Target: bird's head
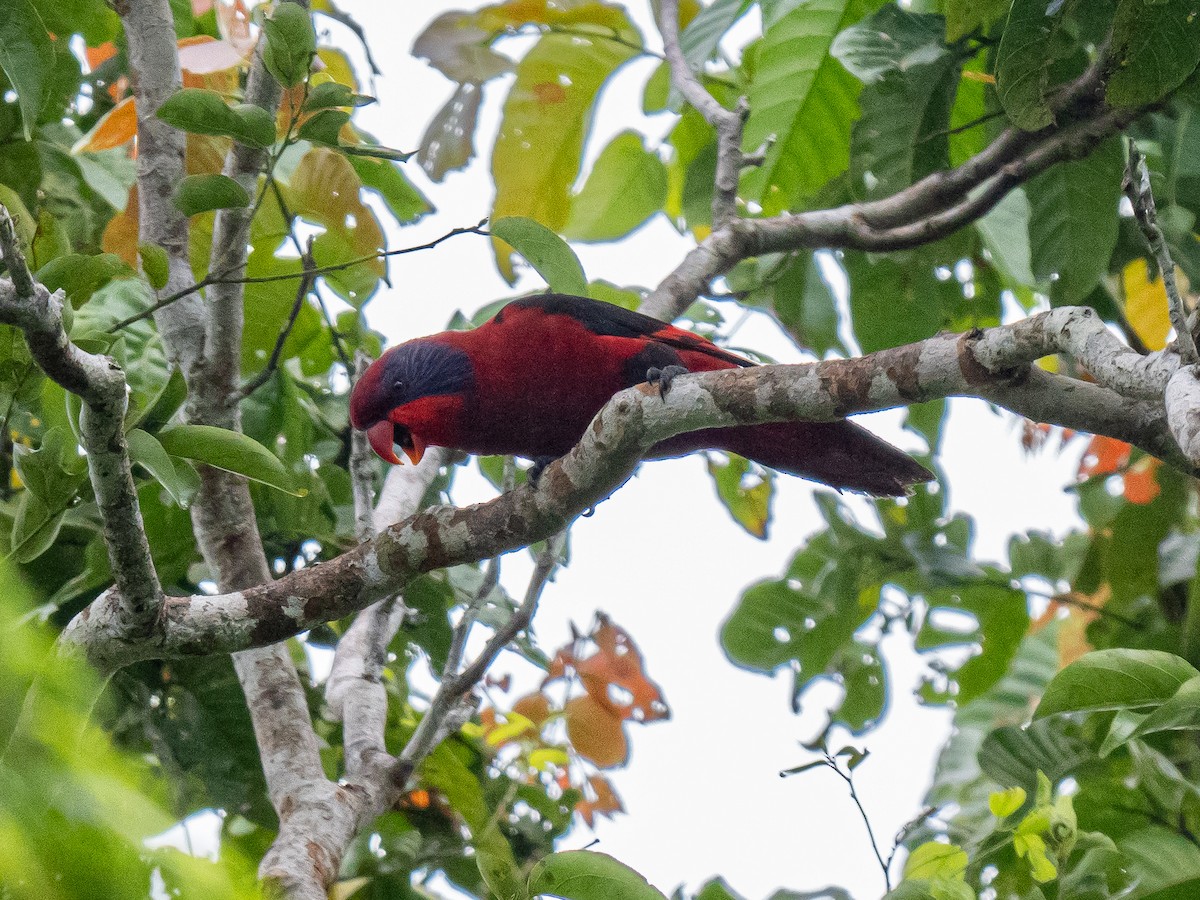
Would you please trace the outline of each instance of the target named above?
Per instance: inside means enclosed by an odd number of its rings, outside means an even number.
[[[445,421],[452,411],[461,409],[464,397],[473,387],[473,367],[465,350],[435,339],[423,338],[407,342],[390,349],[368,367],[353,389],[350,400],[350,419],[354,427],[366,431],[371,447],[383,459],[396,465],[401,462],[393,447],[398,445],[415,465],[429,444],[450,445],[445,435],[454,425]]]

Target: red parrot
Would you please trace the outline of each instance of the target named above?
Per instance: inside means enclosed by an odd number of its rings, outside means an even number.
[[[351,394],[350,415],[353,426],[366,431],[374,451],[390,463],[399,463],[394,444],[416,463],[427,446],[441,446],[478,454],[510,454],[535,460],[537,471],[572,448],[603,405],[619,390],[656,379],[665,391],[674,375],[755,365],[699,336],[613,304],[568,295],[542,294],[511,301],[486,323],[471,331],[448,331],[406,342],[390,349],[368,367]],[[933,477],[928,470],[866,430],[847,421],[778,423],[706,429],[676,436],[653,447],[648,458],[676,457],[701,449],[727,450],[775,469],[843,489],[893,497]]]

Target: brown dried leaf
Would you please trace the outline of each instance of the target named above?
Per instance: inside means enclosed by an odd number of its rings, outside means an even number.
[[[628,743],[621,720],[607,705],[601,703],[589,693],[569,700],[564,711],[569,739],[576,751],[599,767],[608,768],[624,764],[628,756]]]

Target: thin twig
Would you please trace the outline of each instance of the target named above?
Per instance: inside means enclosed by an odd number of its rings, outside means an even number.
[[[284,346],[291,334],[310,289],[313,281],[312,237],[310,237],[302,256],[302,261],[304,268],[288,318],[278,336],[267,363],[261,371],[242,386],[239,392],[240,399],[250,396],[269,380],[279,363]]]
[[[460,666],[470,632],[487,599],[496,587],[500,576],[500,556],[495,556],[488,562],[483,579],[471,603],[465,607],[462,618],[454,630],[443,673],[443,678],[451,678],[456,675]],[[515,482],[515,459],[509,455],[505,460],[500,492],[506,493],[514,489]]]
[[[208,286],[220,284],[257,284],[300,279],[307,276],[314,277],[342,270],[374,260],[432,249],[452,238],[463,234],[490,235],[485,226],[488,221],[485,217],[477,225],[456,228],[425,244],[385,251],[362,256],[340,263],[313,268],[309,271],[274,275],[232,278],[226,277],[227,273],[210,274],[188,288],[162,298],[140,312],[118,322],[106,329],[106,333],[114,333]]]
[[[825,751],[825,762],[848,786],[850,796],[856,807],[865,826],[872,849],[882,871],[887,891],[891,891],[889,861],[885,860],[880,850],[868,815],[859,797],[854,783],[852,770],[843,772],[834,756]]]
[[[659,7],[659,26],[673,85],[717,132],[717,158],[712,205],[712,224],[715,231],[737,220],[737,193],[740,175],[745,161],[741,149],[743,125],[749,113],[749,107],[744,97],[740,99],[736,110],[725,109],[707,90],[689,66],[679,43],[679,11],[678,0],[661,0]]]
[[[565,530],[549,538],[538,558],[523,601],[506,623],[495,632],[479,655],[459,673],[442,681],[426,713],[398,758],[391,772],[392,783],[400,790],[405,790],[414,772],[445,735],[448,716],[452,718],[466,695],[479,683],[494,660],[522,630],[527,628],[532,619],[542,592],[559,560],[566,534]]]
[[[1159,268],[1166,292],[1170,321],[1176,332],[1176,339],[1180,356],[1185,365],[1191,365],[1200,361],[1195,339],[1187,324],[1187,309],[1175,279],[1175,266],[1164,236],[1157,222],[1157,216],[1148,167],[1134,140],[1128,138],[1129,157],[1123,187],[1132,205],[1135,217]]]

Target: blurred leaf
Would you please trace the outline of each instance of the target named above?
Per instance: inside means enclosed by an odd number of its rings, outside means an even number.
[[[1162,350],[1166,345],[1166,340],[1171,328],[1168,300],[1161,273],[1151,280],[1148,264],[1145,258],[1140,257],[1133,260],[1123,268],[1121,277],[1125,306],[1125,314],[1130,324],[1149,350]]]
[[[774,477],[772,473],[759,470],[751,474],[750,463],[742,457],[731,454],[724,464],[710,456],[707,461],[707,468],[717,490],[718,497],[733,519],[750,534],[760,539],[766,540],[771,517],[771,507],[774,494]]]
[[[1200,890],[1200,848],[1185,837],[1163,828],[1152,826],[1136,832],[1118,841],[1118,846],[1137,885],[1127,896],[1132,900],[1183,900]]]
[[[623,237],[637,228],[662,208],[667,192],[667,177],[665,168],[657,155],[644,149],[641,135],[628,130],[620,133],[606,146],[597,159],[581,191],[572,198],[569,218],[563,230],[563,235],[572,240],[587,241],[611,241]]]
[[[77,308],[89,300],[94,292],[115,277],[134,274],[128,265],[118,257],[112,254],[87,255],[69,254],[55,258],[37,271],[37,279],[50,291],[64,290],[70,305]]]
[[[957,845],[931,841],[922,844],[913,850],[905,862],[904,871],[904,879],[930,879],[938,877],[962,878],[968,865],[968,854]]]
[[[142,267],[150,284],[156,291],[165,288],[169,279],[169,261],[165,250],[161,246],[144,242],[138,244],[138,252]]]
[[[1120,0],[1112,26],[1111,53],[1114,68],[1106,90],[1106,100],[1114,106],[1137,106],[1157,101],[1182,84],[1200,63],[1200,22],[1195,5],[1191,0]]]
[[[999,20],[1008,9],[1010,0],[947,0],[944,5],[946,20],[946,40],[957,41],[979,28],[985,28]]]
[[[985,246],[1001,272],[1016,284],[1032,288],[1036,282],[1032,269],[1030,241],[1030,204],[1024,188],[1014,188],[987,214],[976,223]]]
[[[316,50],[316,39],[308,9],[299,3],[282,2],[276,5],[271,16],[264,19],[262,25],[266,38],[263,54],[263,61],[270,73],[285,87],[292,87],[300,83],[307,77],[312,58]]]
[[[580,263],[573,250],[552,231],[533,219],[521,217],[509,217],[494,220],[489,227],[494,239],[502,240],[523,256],[545,281],[551,290],[564,294],[585,295],[587,291],[587,281]]]
[[[275,121],[269,112],[257,106],[245,104],[228,106],[218,92],[197,88],[184,88],[168,98],[157,111],[156,115],[172,126],[182,130],[199,134],[228,136],[247,146],[260,149],[270,146],[275,141]]]
[[[549,894],[570,900],[666,900],[666,896],[649,884],[643,876],[607,854],[586,850],[556,852],[539,861],[530,873],[528,887],[530,896]]]
[[[396,162],[358,156],[349,159],[351,165],[361,180],[363,187],[375,191],[384,200],[386,207],[400,224],[409,224],[417,222],[427,214],[434,211],[432,204],[407,177]]]
[[[48,70],[53,66],[54,53],[50,37],[36,8],[30,0],[11,0],[0,19],[0,66],[15,91],[21,112],[22,127],[25,140],[30,140],[46,95]]]
[[[935,335],[942,323],[941,299],[950,292],[949,282],[939,282],[931,270],[917,263],[904,266],[888,258],[877,258],[873,261],[865,254],[849,250],[843,259],[850,282],[850,307],[855,335],[864,353],[915,342]]]
[[[1178,656],[1160,651],[1113,648],[1088,653],[1062,670],[1049,684],[1034,714],[1035,720],[1066,712],[1131,709],[1161,704],[1170,698],[1186,682],[1200,674],[1193,666]]]
[[[101,117],[92,129],[73,149],[74,152],[92,153],[123,146],[136,136],[137,128],[136,106],[133,95],[125,98]]]
[[[1124,154],[1118,139],[1114,138],[1103,143],[1086,158],[1061,163],[1031,180],[1026,190],[1030,203],[1029,239],[1032,251],[1032,272],[1040,282],[1052,281],[1050,291],[1054,305],[1072,305],[1086,297],[1106,271],[1117,239],[1117,218],[1115,213],[1121,198],[1121,183],[1124,167]]]
[[[482,100],[482,92],[477,84],[470,82],[461,83],[452,96],[430,121],[421,140],[417,158],[427,175],[435,182],[441,182],[447,173],[464,168],[475,155],[474,138],[478,114]]]
[[[174,426],[159,432],[158,438],[165,450],[171,455],[202,463],[240,475],[298,497],[291,477],[276,456],[260,444],[244,434],[213,426],[185,424]]]
[[[1043,0],[1014,0],[996,57],[997,92],[1008,118],[1019,127],[1030,132],[1050,124],[1052,117],[1046,102],[1052,41],[1063,23],[1063,3],[1047,3]]]
[[[569,700],[564,709],[568,738],[575,751],[602,769],[622,765],[627,762],[629,749],[621,718],[608,706],[589,693]]]
[[[938,15],[913,13],[890,3],[868,17],[841,31],[831,44],[830,53],[864,84],[880,81],[890,72],[902,76],[912,74],[913,70],[937,62],[948,53],[942,39],[945,27],[943,18]]]
[[[504,104],[500,129],[493,149],[492,170],[496,191],[492,214],[493,222],[509,217],[529,217],[555,232],[563,228],[568,218],[570,203],[569,192],[579,173],[584,138],[589,130],[594,100],[607,78],[638,52],[634,48],[601,37],[589,38],[576,35],[548,34],[540,38],[517,66],[517,77]],[[510,254],[497,237],[493,244],[500,273],[511,284],[514,278]],[[639,40],[635,30],[628,23],[618,27],[627,38]]]
[[[249,206],[250,199],[245,189],[230,177],[216,174],[186,176],[177,187],[173,199],[177,208],[189,217],[200,213],[223,208],[243,208]]]
[[[858,115],[857,99],[859,84],[829,52],[834,37],[861,18],[876,4],[870,0],[817,0],[796,6],[784,5],[789,11],[765,30],[749,92],[751,112],[746,124],[743,146],[751,153],[773,137],[763,165],[744,174],[743,191],[761,204],[767,216],[792,207],[796,200],[810,196],[833,177],[847,169],[851,125]]]

